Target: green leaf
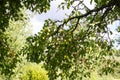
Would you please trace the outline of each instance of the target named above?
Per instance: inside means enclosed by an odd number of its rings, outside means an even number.
[[[94,0],[94,2],[98,4],[98,0]]]

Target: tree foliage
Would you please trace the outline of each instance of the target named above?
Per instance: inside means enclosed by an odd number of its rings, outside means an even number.
[[[9,75],[9,77],[12,73],[13,75],[12,69],[15,67],[18,60],[18,54],[19,56],[18,52],[25,46],[26,38],[31,35],[30,31],[28,30],[30,30],[31,26],[29,25],[28,20],[29,20],[25,12],[24,13],[24,14],[22,18],[24,19],[22,20],[15,21],[14,19],[10,19],[9,21],[9,25],[8,26],[5,30],[6,31],[2,31],[0,28],[1,31],[0,34],[1,32],[0,37],[0,45],[1,43],[0,48],[0,70],[1,74]],[[29,29],[27,29],[28,27]]]
[[[78,80],[83,80],[85,76],[86,77],[90,77],[90,73],[94,71],[98,66],[99,68],[99,74],[107,74],[111,72],[114,72],[114,68],[119,65],[119,61],[118,63],[114,58],[113,53],[114,53],[113,46],[112,42],[109,36],[113,33],[108,29],[107,25],[118,19],[119,19],[120,15],[119,10],[120,12],[120,1],[116,0],[90,0],[90,3],[94,2],[96,4],[95,5],[94,9],[91,9],[84,4],[84,0],[65,0],[58,6],[60,7],[64,10],[65,8],[69,9],[73,9],[72,10],[69,16],[61,21],[59,20],[52,20],[50,19],[46,20],[42,30],[36,35],[27,38],[27,45],[22,49],[20,53],[26,55],[27,53],[27,57],[28,61],[39,63],[39,62],[43,61],[45,67],[47,71],[48,69],[48,75],[50,80],[58,79],[69,80],[77,79]],[[0,24],[5,24],[0,28],[4,31],[5,26],[8,25],[8,20],[13,17],[16,21],[22,17],[19,18],[18,14],[21,8],[24,7],[33,11],[35,11],[40,12],[38,13],[44,12],[49,9],[50,5],[50,0],[44,0],[40,1],[36,0],[24,0],[20,1],[16,0],[15,2],[14,2],[10,0],[6,1],[1,1],[4,8],[0,7],[2,11],[0,14],[2,15],[0,20],[1,20]],[[4,47],[2,48],[8,49],[5,47],[7,46],[2,43]],[[16,5],[17,1],[21,4]],[[107,40],[104,35],[107,35]],[[4,42],[3,38],[2,40],[1,38],[2,42]],[[15,8],[17,7],[18,9]],[[6,20],[7,22],[5,23]]]
[[[72,79],[70,80],[77,79],[82,79],[83,77],[90,76],[90,72],[94,70],[98,65],[100,70],[102,69],[103,71],[99,74],[103,73],[102,72],[106,74],[109,72],[113,72],[113,68],[119,64],[116,62],[115,62],[114,58],[109,59],[109,55],[110,57],[113,53],[113,50],[109,47],[111,47],[105,39],[104,42],[101,38],[101,36],[95,40],[96,37],[99,37],[94,34],[95,33],[86,34],[86,29],[84,28],[77,28],[80,30],[72,34],[69,30],[60,29],[59,33],[54,34],[56,33],[53,32],[57,29],[54,24],[49,27],[45,26],[44,25],[44,29],[37,35],[33,37],[30,37],[27,39],[28,45],[23,52],[25,55],[27,52],[28,56],[28,60],[39,63],[41,61],[45,61],[45,65],[46,69],[50,72],[48,74],[51,80],[56,79],[59,77],[62,79]],[[100,68],[99,64],[100,65],[102,66]],[[49,24],[52,22],[48,23]],[[107,56],[108,58],[105,57]],[[88,36],[85,36],[86,35]]]
[[[94,9],[90,9],[85,5],[83,1],[66,0],[65,2],[61,3],[62,4],[58,7],[66,8],[65,7],[69,9],[69,8],[73,7],[73,9],[71,13],[67,18],[62,21],[56,20],[56,21],[48,19],[45,23],[43,29],[39,34],[34,36],[35,37],[29,37],[27,43],[28,41],[28,45],[23,52],[23,53],[28,54],[28,60],[35,62],[45,61],[45,63],[46,69],[50,72],[48,72],[50,79],[51,80],[59,78],[64,79],[72,79],[70,80],[77,79],[81,79],[84,77],[90,76],[90,72],[99,66],[100,70],[100,72],[107,74],[109,73],[107,72],[114,72],[113,68],[119,64],[119,63],[114,60],[114,58],[110,58],[114,52],[112,49],[112,42],[109,37],[110,33],[112,32],[108,30],[107,25],[111,23],[115,20],[119,18],[119,6],[117,2],[117,0],[109,0],[103,1],[95,0],[96,5]],[[83,8],[84,6],[85,14],[80,11],[82,5]],[[109,39],[104,38],[103,34],[107,34],[108,38]],[[79,4],[73,5],[76,1]]]
[[[8,1],[4,0],[0,0],[0,5],[1,3],[0,8],[0,29],[5,30],[6,27],[8,27],[9,21],[10,18],[14,18],[16,20],[22,19],[23,15],[23,13],[19,12],[22,10],[20,9],[26,8],[30,10],[40,12],[38,13],[45,12],[49,9],[50,5],[50,0],[15,0],[17,1],[7,0]]]
[[[62,79],[72,79],[70,80],[77,79],[79,80],[90,75],[90,71],[95,69],[96,66],[100,68],[102,72],[106,74],[109,72],[114,72],[113,68],[119,64],[119,63],[114,60],[114,58],[110,58],[114,52],[111,47],[112,47],[112,42],[109,38],[111,31],[109,31],[107,25],[111,23],[117,19],[119,19],[120,14],[119,13],[119,1],[115,0],[104,0],[106,1],[94,0],[96,4],[95,8],[91,10],[85,5],[83,1],[65,0],[59,7],[65,8],[65,7],[69,9],[69,8],[73,7],[73,9],[71,13],[67,18],[62,21],[46,20],[42,31],[37,35],[33,37],[28,38],[28,47],[25,48],[25,55],[27,52],[28,56],[28,60],[35,62],[44,61],[45,61],[45,63],[46,69],[50,72],[48,72],[50,79],[51,80],[56,79],[59,77]],[[105,37],[100,34],[107,34],[110,41],[104,38]],[[84,6],[85,14],[80,11],[82,5],[83,8]],[[73,5],[76,1],[79,4]]]
[[[14,70],[15,74],[13,75],[12,76],[10,80],[48,80],[47,72],[43,67],[42,69],[42,64],[31,63],[29,62],[24,62],[26,63],[22,63],[20,64],[19,62],[16,68]]]

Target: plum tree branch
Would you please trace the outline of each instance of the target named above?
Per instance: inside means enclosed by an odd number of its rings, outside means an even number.
[[[87,17],[87,16],[92,14],[94,12],[98,13],[100,11],[106,8],[107,9],[111,9],[111,7],[115,6],[117,4],[116,1],[112,0],[110,0],[109,3],[102,5],[100,7],[92,9],[93,10],[90,10],[84,14],[76,16],[69,17],[68,19],[64,20],[62,24],[60,24],[54,34],[58,33],[58,32],[61,27],[62,25],[62,27],[70,21],[74,19],[78,19],[78,20],[82,18]],[[107,15],[108,12],[104,12],[106,13],[103,13],[103,15]]]
[[[99,7],[89,11],[82,15],[76,16],[70,18],[65,22],[63,23],[66,23],[71,20],[77,18],[81,18],[86,17],[94,12],[99,12],[99,11],[104,9],[105,8],[110,7],[115,5],[116,4],[112,3],[113,1],[112,0],[107,4],[103,5]]]

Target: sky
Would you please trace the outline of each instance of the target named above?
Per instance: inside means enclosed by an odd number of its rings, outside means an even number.
[[[52,1],[51,4],[50,10],[46,13],[39,14],[37,13],[33,15],[30,19],[30,22],[33,26],[33,34],[36,34],[41,30],[44,23],[44,19],[45,20],[49,18],[55,20],[61,20],[65,18],[66,17],[65,14],[70,14],[70,13],[72,9],[68,10],[67,9],[63,10],[58,8],[58,5],[63,1],[65,0],[55,0],[57,1]],[[89,1],[90,3],[90,0],[84,0],[84,3],[91,9],[95,8],[94,7],[94,5],[90,5]]]
[[[66,17],[65,14],[71,14],[69,13],[73,10],[72,9],[66,10],[68,9],[63,10],[58,8],[58,5],[64,0],[55,0],[57,1],[52,1],[51,4],[50,10],[45,13],[40,14],[36,13],[34,13],[34,16],[32,12],[30,13],[33,15],[30,19],[30,22],[33,26],[33,34],[37,34],[42,28],[44,23],[44,19],[45,20],[49,18],[55,20],[61,20],[65,18]],[[116,29],[120,24],[120,22],[118,21],[117,21],[113,22],[113,23],[108,25],[108,27],[113,33],[114,34],[109,36],[111,37],[109,38],[114,39],[118,37],[118,35],[120,35],[117,31],[116,33]],[[95,4],[94,2],[91,6],[90,4],[90,0],[84,0],[84,2],[88,8],[89,7],[91,9],[93,9]]]
[[[40,31],[41,30],[44,23],[44,20],[48,19],[48,18],[56,20],[58,19],[61,20],[64,18],[65,18],[65,13],[70,13],[70,10],[62,10],[57,8],[57,7],[62,1],[63,0],[58,0],[56,1],[52,1],[51,4],[50,10],[46,13],[39,14],[37,13],[31,18],[31,22],[33,26],[33,34],[34,34]]]

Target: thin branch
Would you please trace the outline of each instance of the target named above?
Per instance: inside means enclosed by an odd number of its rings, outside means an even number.
[[[82,4],[86,9],[87,11],[91,11],[90,10],[83,2]]]
[[[77,16],[70,17],[66,20],[64,20],[64,22],[60,25],[58,27],[54,34],[56,34],[59,30],[61,26],[62,26],[62,27],[70,21],[77,18],[78,19],[82,19],[80,18],[86,17],[94,12],[99,12],[99,11],[104,9],[105,8],[111,7],[117,4],[114,3],[114,0],[112,0],[107,4],[105,4],[97,8],[93,9],[89,11],[84,14]]]
[[[101,17],[100,23],[102,20],[103,22],[103,20],[106,16],[112,9],[114,7],[108,7],[105,11]]]
[[[79,19],[78,17],[77,22],[73,30],[71,31],[74,32],[78,26],[80,18]]]
[[[92,23],[95,19],[96,15],[97,17],[98,12],[96,12],[93,16],[92,20],[88,23]]]
[[[65,21],[64,20],[63,24],[59,25],[61,26],[65,24],[69,21],[76,18],[81,18],[86,17],[94,12],[97,12],[104,9],[104,8],[113,6],[114,5],[116,4],[112,4],[110,1],[108,4],[104,5],[100,6],[102,7],[96,8],[94,9],[89,11],[82,15],[78,16],[71,17]]]
[[[108,4],[106,5],[102,5],[101,7],[93,9],[94,10],[91,10],[88,12],[82,15],[69,18],[66,22],[68,22],[70,20],[77,18],[81,18],[86,17],[94,12],[97,12],[104,9],[104,8],[113,6],[115,4]]]

